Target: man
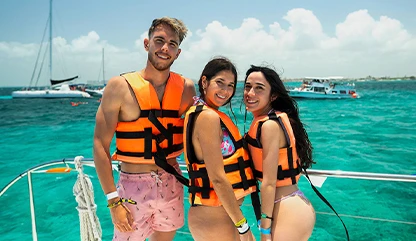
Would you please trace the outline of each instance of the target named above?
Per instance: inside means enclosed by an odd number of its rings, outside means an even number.
[[[196,95],[194,83],[190,80],[170,71],[170,67],[177,58],[181,52],[180,45],[187,33],[187,29],[183,22],[174,18],[164,17],[153,21],[148,33],[148,37],[144,41],[144,47],[148,54],[147,66],[141,71],[124,74],[110,79],[105,89],[101,104],[97,111],[94,138],[94,160],[98,176],[103,190],[107,197],[108,204],[115,229],[113,240],[145,240],[172,241],[177,230],[184,225],[183,186],[178,180],[185,184],[186,179],[181,179],[179,166],[175,158],[183,152],[182,134],[183,126],[182,114],[194,103],[192,97]],[[112,174],[111,159],[119,161],[120,165],[120,176],[117,189]],[[115,132],[117,151],[110,157],[110,145]],[[177,174],[177,179],[171,173]]]

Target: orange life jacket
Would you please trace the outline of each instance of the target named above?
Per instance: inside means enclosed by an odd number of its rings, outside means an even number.
[[[195,154],[192,142],[192,136],[195,117],[200,112],[209,108],[208,106],[202,105],[197,105],[190,108],[186,114],[185,119],[184,152],[190,180],[190,185],[189,189],[190,197],[190,202],[192,206],[199,205],[214,206],[218,206],[222,205],[216,193],[213,188],[213,185],[209,178],[204,161],[197,160]],[[229,133],[235,148],[235,152],[223,159],[225,173],[233,188],[236,198],[239,199],[251,193],[256,192],[257,188],[257,184],[252,169],[252,163],[246,150],[243,146],[243,141],[238,129],[229,117],[223,113],[214,109],[210,108],[218,113],[221,125]]]
[[[261,181],[263,176],[262,169],[263,171],[263,151],[261,141],[261,128],[264,122],[270,120],[276,121],[282,128],[288,144],[288,147],[282,148],[279,149],[277,178],[276,187],[287,186],[292,185],[297,183],[300,177],[301,169],[300,161],[296,149],[296,142],[290,122],[286,113],[276,111],[265,116],[261,116],[254,119],[247,134],[245,136],[245,141],[247,142],[250,153],[253,160],[255,170],[254,171],[255,176]]]
[[[249,131],[245,136],[245,140],[248,145],[255,169],[254,172],[255,176],[261,181],[263,176],[262,170],[263,170],[262,146],[261,141],[261,128],[264,122],[270,120],[276,121],[281,127],[284,133],[288,147],[283,148],[279,148],[278,167],[276,187],[279,187],[293,185],[298,182],[302,168],[300,162],[296,149],[296,142],[289,119],[286,113],[275,111],[277,112],[270,113],[266,116],[261,116],[254,119],[250,127]],[[305,174],[309,181],[313,189],[321,200],[323,200],[335,213],[342,223],[346,232],[347,240],[349,240],[349,234],[345,224],[332,206],[311,182],[305,169]]]
[[[171,72],[167,81],[163,98],[160,104],[155,88],[137,72],[122,74],[134,92],[140,108],[140,115],[138,119],[134,121],[117,123],[116,132],[116,145],[117,149],[112,158],[124,162],[139,164],[155,164],[155,154],[163,152],[165,159],[173,158],[179,156],[183,150],[183,120],[179,114],[182,93],[184,89],[184,79],[178,74]]]

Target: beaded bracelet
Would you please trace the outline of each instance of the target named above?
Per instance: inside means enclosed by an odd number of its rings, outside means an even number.
[[[244,216],[241,220],[236,223],[235,224],[236,227],[239,227],[248,221],[246,219]]]
[[[137,204],[137,202],[133,200],[129,199],[121,198],[118,201],[108,204],[107,207],[110,208],[110,209],[115,207],[121,205],[121,204],[126,202],[132,204]]]

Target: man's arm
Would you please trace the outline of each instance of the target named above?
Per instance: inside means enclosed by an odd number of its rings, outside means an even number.
[[[120,77],[115,77],[110,79],[104,91],[104,92],[101,104],[98,109],[96,115],[96,122],[94,134],[94,161],[101,186],[105,194],[116,191],[111,165],[110,146],[117,124],[119,116],[120,108],[122,101],[123,84],[126,85],[125,80]]]
[[[129,93],[129,88],[127,83],[123,77],[115,77],[110,79],[104,91],[102,101],[97,111],[96,118],[96,123],[94,135],[94,161],[96,169],[103,191],[106,194],[116,191],[111,163],[110,146],[113,137],[118,123],[122,104],[124,100],[124,96]],[[129,210],[123,205],[119,205],[109,209],[115,228],[122,232],[128,232],[132,231],[133,219]],[[114,203],[120,197],[116,197],[108,200],[108,203]]]

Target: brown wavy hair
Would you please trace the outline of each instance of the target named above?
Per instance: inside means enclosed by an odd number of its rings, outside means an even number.
[[[161,17],[163,18],[154,19],[148,31],[148,36],[150,39],[155,29],[158,25],[164,24],[168,26],[178,35],[179,39],[179,44],[181,43],[186,36],[188,30],[184,23],[180,20],[175,18],[167,17]]]

